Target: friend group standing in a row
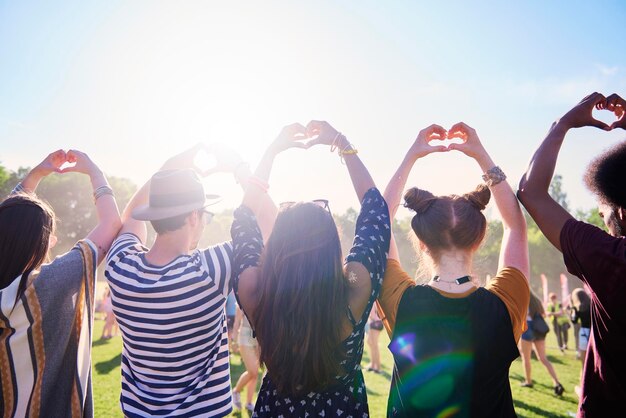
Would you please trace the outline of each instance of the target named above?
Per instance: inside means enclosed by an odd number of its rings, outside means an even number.
[[[392,417],[440,416],[516,416],[508,376],[510,364],[519,355],[517,344],[527,327],[529,300],[529,263],[525,221],[517,197],[552,244],[562,252],[567,269],[589,287],[591,316],[589,344],[585,359],[578,416],[616,416],[626,398],[626,361],[622,355],[626,342],[626,310],[621,303],[626,283],[626,190],[622,185],[626,168],[626,142],[620,143],[592,162],[584,181],[598,197],[601,213],[610,233],[575,219],[549,196],[548,189],[561,145],[568,130],[589,125],[606,130],[626,128],[625,101],[617,95],[590,94],[554,124],[532,158],[516,195],[481,143],[475,130],[461,122],[447,129],[434,124],[421,131],[382,194],[352,144],[328,123],[320,121],[286,126],[267,149],[254,172],[231,156],[219,160],[218,169],[232,172],[243,191],[242,205],[233,212],[232,241],[197,250],[204,227],[214,215],[206,209],[217,196],[206,195],[193,161],[199,146],[169,159],[133,197],[120,217],[112,190],[101,170],[82,151],[56,151],[31,171],[0,205],[0,350],[3,416],[93,416],[90,355],[96,266],[105,259],[105,276],[111,290],[112,308],[123,337],[121,407],[125,416],[226,416],[232,409],[227,325],[224,307],[228,293],[233,290],[260,348],[260,360],[267,368],[254,409],[253,417],[369,416],[367,393],[360,365],[365,328],[374,305],[378,304],[391,340],[394,368],[387,413]],[[320,145],[336,151],[347,169],[361,206],[351,251],[343,258],[338,234],[328,201],[286,202],[277,207],[268,192],[270,174],[275,157],[290,148],[307,148]],[[87,174],[92,182],[98,224],[71,251],[47,263],[47,254],[55,242],[55,217],[51,208],[34,194],[40,180],[49,174],[71,171]],[[436,196],[426,190],[428,178],[404,192],[412,166],[432,152],[461,152],[477,162],[484,182],[465,195]],[[432,275],[428,283],[418,284],[401,266],[391,225],[404,194],[404,205],[415,212],[410,224]],[[482,212],[493,196],[504,227],[497,274],[483,288],[472,275],[472,258],[485,236],[486,220]],[[593,107],[614,112],[618,119],[611,127],[592,118]],[[448,147],[428,145],[433,139],[461,139]],[[146,247],[148,221],[157,233],[152,248]],[[68,161],[75,166],[60,169]]]

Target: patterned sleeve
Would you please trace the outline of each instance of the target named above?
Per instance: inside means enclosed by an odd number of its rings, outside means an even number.
[[[259,261],[263,247],[263,238],[255,216],[248,207],[242,205],[234,211],[234,219],[231,228],[231,234],[233,249],[233,288],[238,300],[238,284],[240,274],[247,268],[259,265]]]
[[[391,234],[389,212],[386,202],[377,188],[371,188],[365,194],[362,201],[361,210],[356,223],[355,236],[352,247],[344,262],[357,262],[363,265],[370,274],[372,286],[372,293],[363,317],[360,322],[368,318],[372,305],[379,294],[385,271],[389,249]]]

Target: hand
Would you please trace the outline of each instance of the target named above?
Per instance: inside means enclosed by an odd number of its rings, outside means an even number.
[[[66,152],[61,149],[50,154],[39,164],[32,170],[34,172],[42,177],[44,177],[54,172],[60,173],[61,171],[60,167],[66,162]]]
[[[244,164],[243,160],[239,154],[231,148],[223,144],[211,144],[206,149],[209,154],[214,156],[215,160],[215,165],[201,172],[204,177],[214,173],[221,172],[234,172],[240,165]]]
[[[69,150],[66,154],[66,162],[73,164],[64,168],[60,172],[64,173],[71,172],[76,172],[86,174],[90,176],[94,174],[101,173],[99,169],[91,160],[88,155],[80,151],[76,150]]]
[[[486,151],[483,146],[475,130],[461,121],[451,127],[447,134],[448,139],[460,138],[464,143],[459,144],[450,144],[448,148],[451,150],[457,150],[472,158],[477,160],[485,155]]]
[[[300,148],[305,149],[311,146],[303,141],[307,139],[306,131],[307,132],[306,128],[301,123],[294,123],[284,127],[276,138],[269,147],[268,151],[274,154],[277,154],[289,148]]]
[[[415,141],[409,150],[409,154],[413,156],[416,159],[421,158],[431,153],[438,152],[447,152],[449,148],[442,145],[435,146],[429,145],[429,142],[435,140],[443,140],[447,138],[447,133],[445,129],[438,125],[434,124],[420,131]]]
[[[562,117],[558,122],[558,124],[568,129],[589,126],[596,127],[607,131],[611,129],[606,123],[599,121],[592,116],[593,107],[600,109],[606,104],[606,99],[601,93],[594,92],[583,99]]]
[[[309,147],[320,144],[322,145],[339,146],[339,141],[346,141],[345,137],[328,123],[329,122],[312,120],[306,125],[306,136],[310,138],[314,138],[305,145]]]
[[[623,99],[618,95],[614,93],[607,97],[603,108],[613,112],[618,119],[610,125],[610,129],[621,128],[626,130],[626,100]]]
[[[192,169],[202,176],[203,172],[196,166],[194,161],[196,157],[201,150],[207,151],[207,147],[203,143],[198,143],[190,148],[168,159],[162,167],[162,171],[163,170]]]

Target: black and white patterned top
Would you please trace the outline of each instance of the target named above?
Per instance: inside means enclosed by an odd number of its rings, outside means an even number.
[[[363,315],[357,319],[353,318],[347,306],[346,311],[354,329],[349,337],[342,343],[346,354],[345,359],[341,361],[345,374],[335,377],[336,383],[322,392],[312,392],[302,396],[286,396],[279,393],[266,373],[257,400],[253,417],[271,417],[275,418],[300,417],[344,417],[363,418],[369,416],[366,389],[360,366],[363,350],[364,329],[374,302],[379,294],[385,270],[391,235],[389,212],[386,202],[376,188],[371,188],[365,194],[362,202],[361,211],[357,220],[353,245],[344,262],[360,262],[370,273],[372,291]],[[239,275],[247,268],[258,265],[263,246],[262,236],[255,218],[250,209],[242,205],[234,212],[234,220],[231,230],[234,248],[234,288],[237,295]]]

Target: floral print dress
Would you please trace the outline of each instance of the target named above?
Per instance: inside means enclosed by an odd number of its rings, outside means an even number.
[[[353,245],[344,262],[360,262],[370,273],[372,291],[365,309],[361,318],[354,318],[346,306],[346,314],[353,326],[352,333],[342,343],[346,356],[341,362],[345,374],[335,377],[335,383],[326,390],[299,396],[290,396],[279,393],[267,374],[264,377],[258,396],[253,417],[263,418],[312,417],[329,417],[364,418],[369,416],[366,388],[360,365],[363,352],[363,344],[365,329],[370,312],[381,288],[389,248],[391,233],[389,213],[386,202],[376,188],[370,188],[363,197],[361,210],[357,220]],[[235,294],[237,294],[239,276],[246,268],[258,265],[263,246],[262,236],[256,220],[251,210],[242,204],[234,213],[234,220],[231,230],[234,248]]]

